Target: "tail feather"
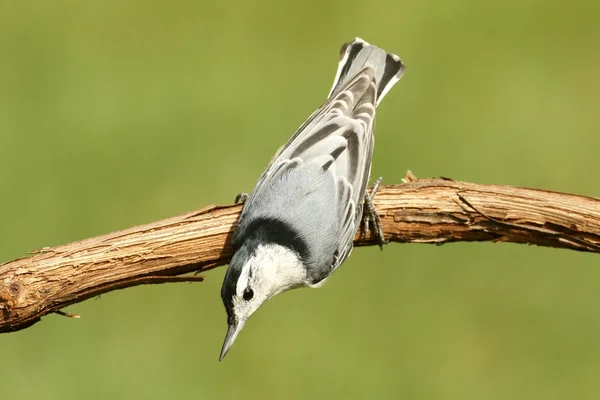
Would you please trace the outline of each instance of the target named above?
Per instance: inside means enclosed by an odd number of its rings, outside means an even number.
[[[405,70],[405,66],[399,57],[370,44],[359,38],[355,38],[354,40],[343,45],[340,54],[340,60],[336,76],[331,90],[328,96],[330,96],[343,86],[349,80],[355,76],[368,66],[372,67],[375,73],[375,80],[377,87],[377,98],[376,103],[379,104],[385,95],[391,88],[402,76]]]

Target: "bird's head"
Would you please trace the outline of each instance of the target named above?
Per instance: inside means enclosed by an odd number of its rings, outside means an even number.
[[[267,300],[284,291],[305,285],[306,279],[306,270],[297,253],[287,247],[278,244],[268,243],[255,246],[243,246],[235,252],[229,265],[221,290],[221,295],[227,314],[228,329],[220,355],[220,361],[224,358],[247,321],[254,312]]]

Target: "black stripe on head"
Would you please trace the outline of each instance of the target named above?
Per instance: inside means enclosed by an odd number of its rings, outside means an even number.
[[[237,284],[242,271],[242,267],[237,260],[245,259],[247,257],[244,253],[247,253],[246,249],[241,249],[239,253],[234,254],[226,272],[221,290],[221,297],[227,313],[228,319],[228,324],[231,325],[235,322],[235,316],[233,310],[233,299],[236,294]]]
[[[239,227],[233,240],[234,252],[237,253],[243,246],[254,251],[258,245],[271,243],[280,245],[296,252],[301,260],[305,261],[309,258],[310,254],[307,243],[301,236],[298,231],[285,222],[275,218],[259,217],[244,225]]]
[[[242,222],[238,228],[232,241],[234,254],[227,270],[221,290],[221,295],[228,317],[228,322],[230,325],[235,322],[235,316],[233,312],[233,299],[236,294],[237,285],[245,262],[253,256],[258,245],[271,243],[280,245],[288,248],[298,254],[299,258],[303,261],[308,260],[310,253],[306,241],[301,237],[297,231],[282,221],[274,218],[261,217],[253,220],[248,223]]]

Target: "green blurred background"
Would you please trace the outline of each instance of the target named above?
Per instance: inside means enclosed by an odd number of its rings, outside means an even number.
[[[264,2],[2,1],[0,13],[0,260],[10,260],[36,248],[61,244],[172,216],[211,204],[229,204],[239,191],[250,190],[272,155],[326,96],[337,66],[339,46],[357,35],[403,57],[408,71],[379,109],[373,176],[383,175],[386,183],[398,183],[409,167],[418,177],[445,176],[473,182],[518,185],[597,196],[600,113],[599,3],[587,1],[344,1]],[[584,399],[600,399],[600,267],[597,255],[509,244],[466,243],[441,246],[392,244],[381,253],[376,247],[357,249],[323,289],[290,291],[265,305],[250,322],[223,363],[216,362],[227,324],[219,293],[225,267],[207,273],[205,283],[139,287],[111,293],[66,309],[83,316],[77,321],[51,314],[28,330],[0,336],[0,380],[4,399],[219,399],[223,398]]]

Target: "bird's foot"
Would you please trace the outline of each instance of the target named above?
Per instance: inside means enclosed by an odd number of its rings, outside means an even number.
[[[245,203],[249,196],[249,194],[244,192],[241,192],[235,197],[234,204],[241,204]]]
[[[381,225],[381,221],[373,202],[374,197],[382,181],[382,177],[379,177],[374,183],[370,191],[365,194],[362,223],[365,233],[369,233],[372,228],[374,230],[374,234],[380,249],[383,249],[383,245],[388,243],[384,236],[384,233]]]

